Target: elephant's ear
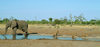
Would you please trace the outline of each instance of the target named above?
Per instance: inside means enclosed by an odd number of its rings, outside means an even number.
[[[16,21],[12,21],[11,24],[11,28],[13,28],[17,26],[17,22]]]

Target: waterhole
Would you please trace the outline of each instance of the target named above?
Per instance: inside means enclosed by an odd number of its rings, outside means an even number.
[[[72,37],[57,37],[57,39],[59,39],[59,40],[90,40],[90,41],[100,41],[100,38],[94,38],[92,37],[92,38],[89,38],[88,37],[84,39],[85,38],[77,37],[78,38],[72,39]],[[52,35],[28,35],[27,39],[54,39],[54,37]],[[2,40],[5,39],[5,37],[8,39],[12,39],[13,38],[13,35],[10,34],[9,35],[0,35],[0,39],[2,39]],[[24,39],[24,35],[21,34],[21,35],[16,35],[16,38],[18,40]],[[6,36],[4,37],[4,36]]]

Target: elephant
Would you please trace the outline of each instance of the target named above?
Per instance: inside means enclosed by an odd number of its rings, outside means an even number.
[[[16,33],[17,29],[21,30],[26,33],[24,35],[26,40],[28,36],[28,26],[27,22],[26,22],[23,20],[13,20],[8,22],[7,23],[5,29],[5,34],[6,34],[9,27],[12,28],[13,32],[13,40],[17,39],[16,38]]]

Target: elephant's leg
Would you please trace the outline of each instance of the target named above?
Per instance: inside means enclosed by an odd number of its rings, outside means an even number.
[[[16,34],[17,28],[13,28],[13,40],[16,40]]]
[[[28,32],[25,32],[25,38],[26,40],[28,36]]]
[[[25,35],[25,39],[27,39],[28,35],[27,29],[22,29],[23,32],[25,32],[24,37]]]

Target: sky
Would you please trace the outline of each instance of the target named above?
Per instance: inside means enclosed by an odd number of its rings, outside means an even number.
[[[36,20],[47,19],[51,17],[55,19],[58,18],[58,19],[67,17],[68,19],[69,17],[69,15],[72,14],[72,16],[79,16],[80,14],[84,14],[83,15],[87,20],[94,19],[100,19],[99,15],[100,17],[100,0],[0,0],[0,17],[1,19],[6,18],[10,18],[12,16],[17,19],[22,20]]]

